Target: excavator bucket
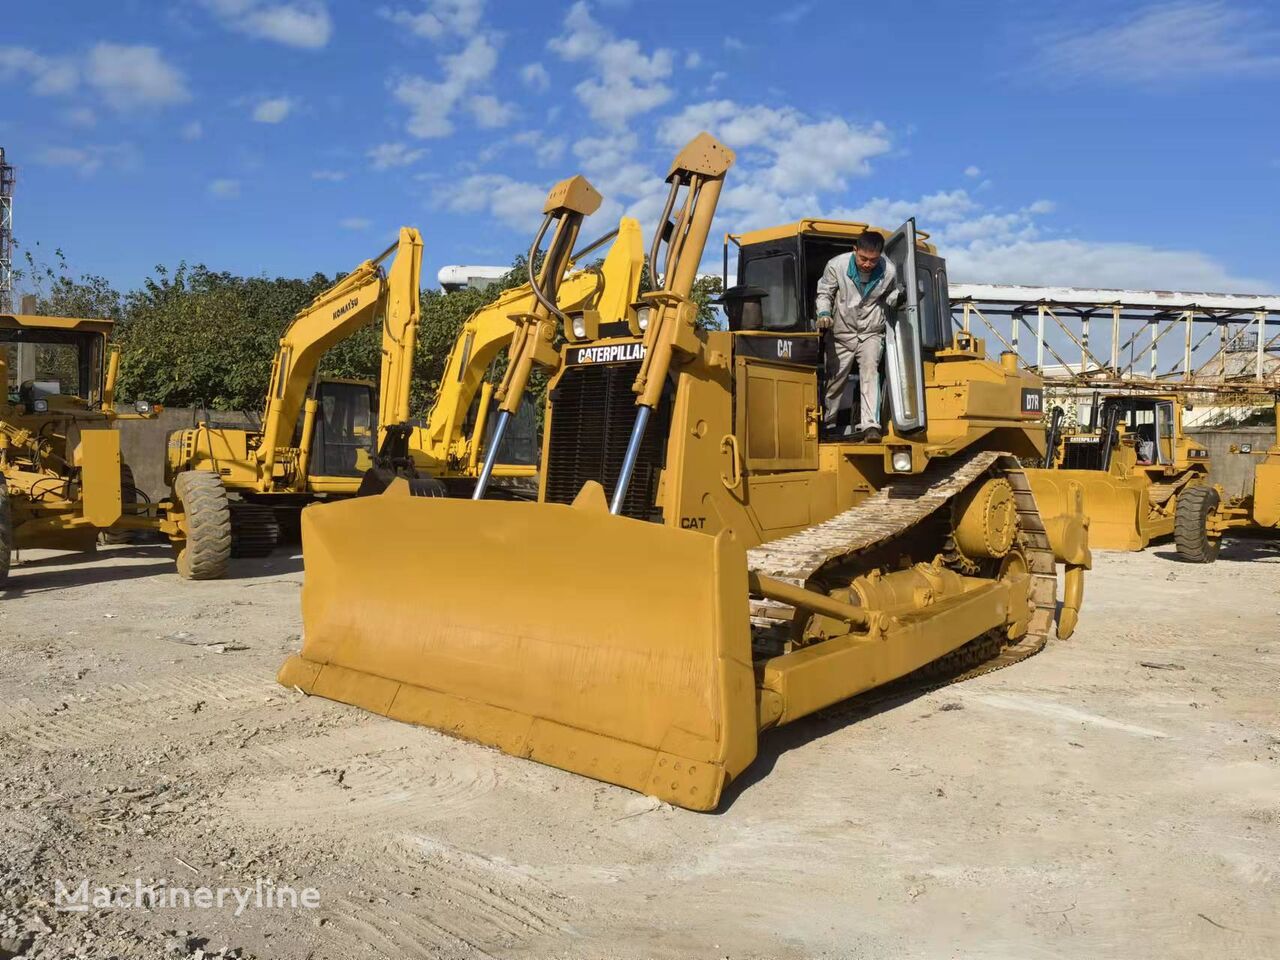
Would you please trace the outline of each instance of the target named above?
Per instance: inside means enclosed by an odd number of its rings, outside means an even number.
[[[279,671],[281,684],[490,745],[507,752],[666,799],[686,808],[709,811],[717,805],[723,785],[756,756],[756,692],[751,658],[745,552],[726,537],[677,530],[609,514],[600,485],[589,483],[573,505],[410,497],[402,480],[378,496],[309,507],[302,512],[304,648]]]

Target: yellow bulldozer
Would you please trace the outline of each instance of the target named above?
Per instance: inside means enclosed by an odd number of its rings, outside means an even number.
[[[1063,409],[1057,407],[1048,419],[1044,468],[1026,471],[1041,507],[1062,503],[1077,488],[1083,488],[1092,548],[1139,551],[1158,538],[1175,536],[1179,551],[1209,560],[1217,551],[1217,539],[1211,535],[1207,519],[1217,506],[1219,494],[1209,482],[1210,452],[1183,431],[1184,402],[1180,394],[1131,392],[1106,394],[1095,392],[1087,420],[1065,429]]]
[[[223,567],[191,566],[192,553],[207,550],[211,532],[199,510],[202,492],[185,485],[175,497],[155,503],[139,503],[132,472],[121,458],[118,421],[154,417],[159,409],[140,401],[131,412],[117,413],[114,401],[120,354],[109,343],[111,320],[0,314],[0,383],[5,387],[0,402],[0,543],[0,585],[7,579],[13,549],[40,548],[91,551],[104,536],[118,537],[145,530],[166,536],[176,548],[178,570],[185,578],[221,577]]]
[[[753,762],[760,733],[900,678],[956,679],[1018,661],[1075,626],[1090,558],[1081,497],[1053,516],[1042,516],[1019,460],[1043,454],[1042,384],[1011,357],[989,362],[981,341],[949,328],[945,263],[910,220],[887,236],[885,250],[907,283],[887,336],[888,414],[882,442],[847,442],[821,434],[822,347],[812,298],[825,263],[873,226],[811,219],[739,235],[738,285],[765,291],[729,304],[730,329],[700,330],[691,291],[733,152],[704,132],[677,154],[668,176],[669,191],[648,258],[661,283],[622,316],[585,311],[566,326],[567,343],[552,355],[540,333],[557,322],[544,303],[526,323],[537,351],[513,348],[512,367],[527,360],[555,370],[547,396],[538,503],[411,498],[401,482],[375,497],[311,507],[303,512],[303,649],[280,670],[280,682],[700,810],[716,808],[725,785]],[[1067,564],[1065,598],[1058,612],[1055,560]]]

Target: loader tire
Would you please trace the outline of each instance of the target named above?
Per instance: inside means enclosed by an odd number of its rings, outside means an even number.
[[[1205,483],[1184,489],[1177,498],[1175,516],[1175,543],[1178,556],[1182,561],[1192,563],[1212,563],[1217,559],[1221,540],[1209,537],[1207,530],[1207,521],[1219,504],[1219,496],[1214,488]]]
[[[0,476],[0,588],[5,585],[10,567],[13,540],[12,517],[7,486],[2,476]]]
[[[178,544],[177,569],[184,579],[199,580],[219,579],[225,574],[230,556],[232,543],[231,514],[226,491],[219,476],[207,471],[185,471],[176,477],[174,483],[174,495],[181,505],[186,517],[186,539]]]
[[[127,464],[121,464],[121,493],[122,513],[127,516],[136,514],[136,508],[139,501],[139,497],[131,467]],[[114,545],[131,544],[137,541],[136,530],[125,528],[110,528],[99,533],[99,543],[105,545]]]
[[[230,502],[231,532],[231,558],[262,557],[270,555],[281,541],[281,528],[274,508],[266,504],[243,501]]]

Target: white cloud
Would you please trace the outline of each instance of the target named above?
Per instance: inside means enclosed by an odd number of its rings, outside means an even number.
[[[82,176],[91,176],[106,166],[122,170],[135,168],[139,158],[132,144],[122,143],[112,145],[94,144],[83,144],[73,147],[51,146],[38,151],[36,155],[37,162],[49,166],[70,168]]]
[[[264,0],[203,0],[204,4],[229,28],[249,36],[303,49],[319,49],[327,45],[332,34],[333,23],[324,0],[292,0],[288,2],[268,2]]]
[[[812,9],[812,3],[797,3],[773,17],[775,21],[783,24],[792,25],[797,23],[808,15]]]
[[[160,106],[183,102],[191,99],[183,74],[165,60],[157,48],[143,45],[124,45],[102,42],[90,49],[85,66],[85,79],[109,105],[119,110],[127,110],[134,107]]]
[[[546,199],[546,188],[535,184],[517,181],[503,174],[477,174],[468,177],[458,184],[436,194],[437,201],[451,211],[469,213],[487,213],[517,231],[531,234],[541,219],[543,206]]]
[[[368,151],[367,155],[371,161],[373,169],[379,171],[411,165],[427,153],[424,148],[412,149],[402,142],[379,144]]]
[[[42,96],[64,94],[73,91],[79,83],[79,75],[75,65],[66,59],[47,57],[27,48],[3,45],[0,49],[0,80],[24,75],[31,81],[31,92]]]
[[[191,142],[201,139],[204,134],[203,124],[198,120],[192,120],[185,124],[180,130],[180,134],[183,140]]]
[[[95,127],[97,124],[97,117],[93,110],[87,107],[81,107],[68,110],[65,116],[67,123],[73,126],[88,129]]]
[[[1240,292],[1263,292],[1270,286],[1263,280],[1235,275],[1230,269],[1202,252],[1160,249],[1141,244],[1097,242],[1075,239],[1051,239],[993,243],[976,241],[965,246],[942,250],[948,261],[952,282],[986,282],[1081,286],[1128,289],[1171,289]]]
[[[569,9],[564,22],[565,32],[547,45],[563,59],[569,61],[590,61],[596,74],[580,82],[573,90],[594,120],[619,128],[623,127],[632,116],[649,111],[670,99],[672,91],[663,81],[672,74],[674,55],[669,49],[659,49],[647,56],[636,41],[628,39],[619,40],[592,17],[589,5],[583,0],[579,0]]]
[[[372,225],[372,221],[366,218],[358,217],[349,217],[339,220],[339,226],[345,229],[356,231],[361,231],[366,230]]]
[[[451,33],[466,36],[474,32],[479,25],[483,12],[484,0],[426,0],[419,11],[401,9],[379,8],[378,15],[398,25],[406,28],[416,35],[432,40],[438,40]]]
[[[221,198],[237,198],[240,194],[241,181],[234,179],[216,179],[210,182],[207,188],[210,195]]]
[[[471,96],[468,107],[478,126],[482,128],[490,129],[504,126],[510,122],[515,112],[513,105],[500,101],[494,96],[487,94]]]
[[[1034,60],[1037,75],[1060,80],[1084,81],[1102,79],[1163,87],[1186,82],[1198,76],[1240,76],[1280,70],[1280,56],[1273,52],[1280,40],[1280,32],[1268,27],[1264,14],[1236,7],[1220,0],[1183,0],[1183,2],[1152,4],[1109,25],[1070,32],[1047,38],[1044,50]],[[1107,9],[1104,4],[1093,9]]]
[[[331,170],[317,170],[312,172],[311,176],[313,180],[329,182],[340,182],[346,179],[348,175],[345,171]]]
[[[674,148],[681,146],[699,132],[706,129],[738,152],[738,164],[730,174],[721,203],[727,213],[746,215],[752,223],[783,222],[803,216],[813,216],[821,208],[820,194],[844,190],[850,177],[867,175],[871,172],[870,160],[890,150],[889,132],[879,123],[859,127],[841,118],[814,119],[791,107],[744,106],[725,99],[691,105],[659,126],[659,140]]]
[[[969,165],[964,171],[964,176],[971,178],[976,178],[980,176],[982,172],[980,168],[974,165]]]
[[[726,36],[723,40],[723,45],[726,50],[738,52],[745,51],[748,47],[742,40],[734,36]]]
[[[451,116],[462,99],[474,88],[489,78],[497,64],[497,50],[493,42],[483,34],[473,37],[460,52],[440,58],[444,71],[444,78],[436,83],[418,75],[402,77],[392,87],[392,96],[408,108],[410,113],[406,128],[411,135],[424,139],[448,136],[453,130]]]
[[[564,137],[547,137],[542,131],[531,130],[516,134],[512,139],[512,143],[530,149],[536,161],[540,166],[547,166],[560,162],[568,146]]]
[[[296,101],[289,97],[284,96],[264,99],[256,104],[252,112],[252,119],[256,122],[267,124],[277,124],[285,120],[296,105]]]
[[[520,72],[521,79],[525,86],[537,92],[546,92],[550,86],[550,78],[547,70],[541,63],[535,62],[525,65]]]
[[[1039,199],[1030,204],[1026,209],[1028,213],[1042,215],[1051,213],[1056,210],[1056,203],[1050,200],[1044,199]]]
[[[684,63],[685,69],[695,69],[701,65],[702,61],[702,56],[697,50],[691,50],[686,53]]]

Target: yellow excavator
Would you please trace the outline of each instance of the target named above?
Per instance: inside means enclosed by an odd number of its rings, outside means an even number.
[[[1184,399],[1175,393],[1130,392],[1109,394],[1095,393],[1088,420],[1070,428],[1063,428],[1063,410],[1056,407],[1048,419],[1044,467],[1026,470],[1040,505],[1058,503],[1078,487],[1084,488],[1085,508],[1090,520],[1090,544],[1097,549],[1141,551],[1157,538],[1174,535],[1189,549],[1216,553],[1216,540],[1210,539],[1206,517],[1218,503],[1218,494],[1209,483],[1210,459],[1208,450],[1183,431]]]
[[[621,316],[587,311],[568,325],[563,349],[551,351],[552,312],[540,301],[512,349],[508,389],[535,363],[555,370],[547,396],[538,503],[410,498],[403,482],[379,496],[310,507],[303,512],[303,649],[280,669],[279,682],[405,721],[423,724],[699,811],[716,808],[726,784],[753,762],[760,733],[900,678],[956,679],[1017,661],[1043,648],[1055,623],[1062,638],[1075,626],[1090,558],[1080,496],[1057,516],[1041,516],[1019,461],[1043,455],[1042,384],[1011,356],[989,362],[979,339],[949,329],[944,262],[910,221],[887,237],[886,251],[907,283],[887,339],[889,414],[884,441],[852,443],[821,435],[822,350],[811,296],[825,263],[873,226],[810,219],[739,236],[739,298],[729,304],[729,330],[700,331],[691,291],[733,152],[704,132],[680,151],[668,173],[669,192],[648,259],[662,283]],[[1058,613],[1055,560],[1067,564],[1065,599]]]
[[[189,562],[199,568],[224,567],[230,555],[259,555],[269,552],[280,537],[275,507],[293,507],[330,495],[354,494],[365,471],[372,466],[376,426],[400,422],[408,418],[410,377],[420,309],[421,236],[416,229],[404,227],[396,243],[358,267],[320,295],[294,317],[282,335],[273,361],[261,429],[219,426],[205,422],[169,435],[165,479],[188,507],[195,527],[204,535],[188,544]],[[376,410],[373,385],[360,381],[319,379],[320,362],[329,348],[377,319],[382,323],[382,376]],[[388,271],[382,265],[394,252],[395,258]],[[240,498],[232,502],[228,490]]]

